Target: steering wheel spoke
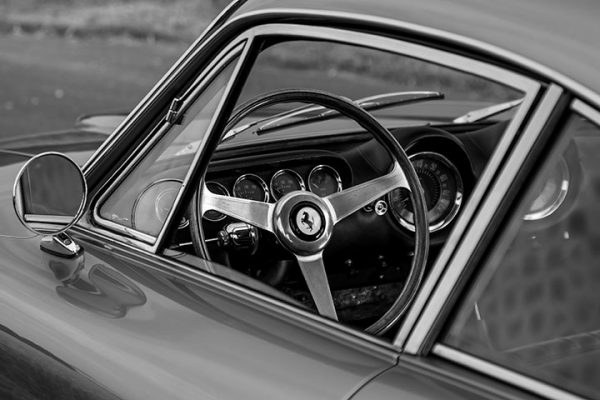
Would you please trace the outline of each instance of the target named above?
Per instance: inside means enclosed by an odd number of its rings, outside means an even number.
[[[387,174],[380,177],[349,188],[325,197],[325,201],[329,203],[334,212],[333,220],[334,224],[338,222],[367,205],[383,196],[394,189],[400,187],[410,190],[406,177],[398,163],[395,161],[392,170]]]
[[[322,252],[307,256],[296,255],[300,268],[314,302],[320,315],[330,318],[337,321],[338,320],[323,261]]]
[[[274,232],[273,225],[273,220],[274,204],[234,197],[220,195],[212,192],[203,183],[203,194],[200,209],[201,215],[210,210],[216,211],[270,232]]]

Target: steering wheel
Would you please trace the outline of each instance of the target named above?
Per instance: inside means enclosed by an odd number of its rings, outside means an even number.
[[[396,188],[409,189],[415,217],[415,249],[408,278],[401,292],[391,306],[378,320],[365,330],[374,334],[382,334],[395,324],[407,309],[418,288],[423,276],[428,254],[429,234],[425,202],[421,185],[416,173],[406,154],[392,134],[370,114],[347,99],[339,96],[316,90],[293,90],[275,91],[258,97],[241,106],[228,122],[225,132],[257,109],[280,103],[300,103],[315,104],[334,110],[351,119],[373,135],[392,157],[392,166],[390,172],[382,176],[322,198],[308,191],[295,191],[287,194],[274,203],[268,203],[220,195],[210,192],[203,182],[195,194],[192,209],[192,236],[195,247],[200,247],[208,254],[203,240],[202,216],[206,211],[213,210],[273,233],[282,245],[294,255],[320,315],[335,320],[337,316],[323,260],[323,252],[331,237],[335,224]]]

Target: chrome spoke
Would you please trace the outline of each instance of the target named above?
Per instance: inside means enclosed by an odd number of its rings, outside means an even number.
[[[305,256],[296,255],[297,260],[314,302],[320,315],[330,318],[337,321],[338,320],[323,261],[322,252],[313,255]]]
[[[203,183],[202,200],[200,211],[202,216],[206,211],[213,210],[271,232],[274,232],[273,225],[273,219],[274,205],[269,203],[221,195],[213,193]]]
[[[333,220],[334,224],[345,218],[358,210],[383,196],[394,189],[401,187],[410,190],[408,183],[404,174],[398,163],[395,162],[391,172],[378,178],[363,183],[325,197],[324,200],[329,203],[333,211]]]

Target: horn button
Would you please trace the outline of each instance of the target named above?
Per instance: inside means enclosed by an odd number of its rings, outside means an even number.
[[[300,255],[314,254],[323,249],[329,240],[333,229],[333,221],[327,204],[319,197],[309,192],[292,192],[280,199],[277,203],[274,214],[274,222],[275,232],[281,243],[294,253]]]
[[[324,230],[324,214],[316,207],[310,203],[301,203],[295,206],[290,215],[290,225],[295,234],[301,239],[308,241],[315,241],[321,236]]]

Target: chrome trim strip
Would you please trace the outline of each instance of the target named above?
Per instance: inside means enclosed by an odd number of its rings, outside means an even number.
[[[545,95],[518,141],[491,189],[485,192],[488,196],[477,210],[476,223],[470,225],[465,234],[461,236],[463,240],[458,244],[458,235],[451,235],[450,239],[454,239],[453,243],[446,243],[428,279],[414,305],[412,310],[410,323],[404,325],[395,340],[395,345],[404,347],[405,352],[417,355],[425,351],[426,342],[432,333],[440,317],[442,310],[449,306],[448,300],[456,285],[461,278],[470,256],[478,244],[479,239],[486,229],[494,213],[487,210],[496,210],[528,154],[536,141],[548,118],[553,111],[563,91],[559,86],[551,85]],[[500,162],[506,149],[497,149],[488,164]],[[491,181],[494,173],[489,164],[484,173],[486,182]],[[507,135],[505,135],[498,146],[507,146]],[[459,223],[466,223],[465,218],[459,218]],[[479,184],[475,191],[480,190],[483,185]],[[473,202],[466,203],[473,208]],[[496,164],[493,169],[497,168]]]
[[[216,24],[234,8],[246,0],[233,0],[230,4],[226,6],[204,30],[200,35],[176,61],[154,86],[150,90],[126,117],[113,132],[100,146],[85,163],[82,169],[85,173],[96,166],[102,158],[102,155],[123,135],[137,117],[141,110],[154,100],[161,91],[162,87],[175,79],[176,71],[185,67],[189,62],[188,57],[193,53],[197,53],[203,49],[210,40],[205,40]],[[213,37],[228,24],[224,23],[221,27],[209,37]],[[188,62],[185,62],[187,58]]]
[[[572,110],[580,114],[588,119],[594,123],[600,126],[600,111],[591,107],[585,103],[577,99],[572,102],[571,107]]]
[[[100,208],[117,187],[149,152],[154,146],[173,126],[165,122],[161,122],[147,142],[143,144],[141,150],[136,152],[124,163],[125,167],[113,175],[99,192],[99,196],[93,207],[93,219],[101,226],[133,238],[150,245],[154,248],[156,243],[156,237],[138,231],[131,227],[125,226],[103,218],[100,214]],[[234,72],[230,78],[227,88],[208,127],[208,132],[213,128],[215,116],[219,113],[225,99],[229,93],[230,87],[242,62],[242,55],[248,48],[246,40],[242,39],[232,43],[215,58],[196,80],[190,90],[194,92],[186,98],[181,109],[186,109],[191,101],[195,100],[195,96],[207,87],[215,76],[219,74],[222,69],[235,58],[239,57]],[[165,226],[170,222],[173,212],[173,208],[167,218],[161,232],[165,231]],[[175,200],[174,205],[178,203],[181,193],[181,189]],[[188,181],[184,180],[183,188]]]
[[[463,352],[442,344],[437,344],[432,348],[432,353],[451,362],[457,363],[482,374],[486,375],[535,394],[553,400],[586,400],[584,398],[533,378]]]

